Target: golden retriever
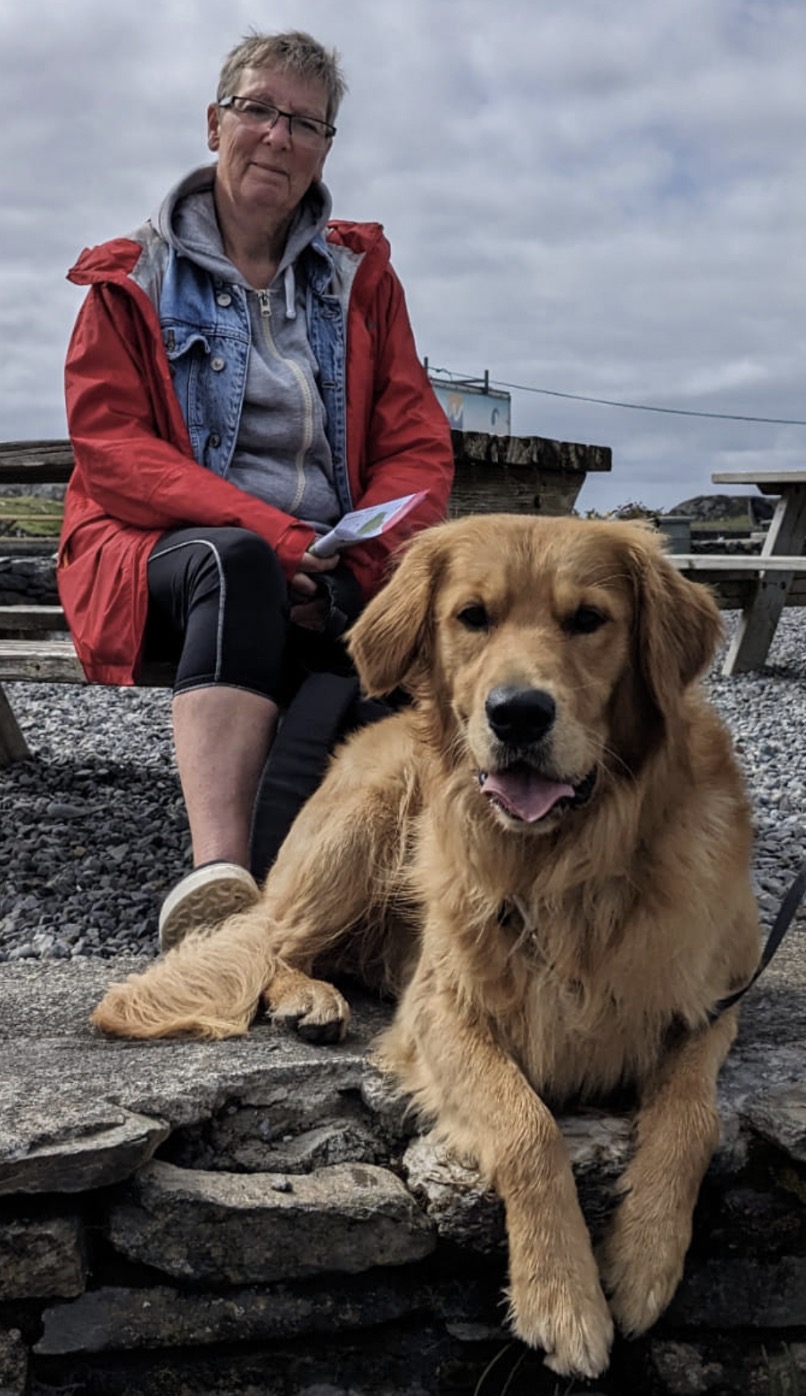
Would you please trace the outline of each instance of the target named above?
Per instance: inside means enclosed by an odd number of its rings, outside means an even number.
[[[498,515],[469,517],[430,529],[412,541],[391,581],[355,624],[349,645],[368,695],[406,687],[413,704],[348,740],[292,828],[257,906],[209,936],[194,935],[143,974],[111,988],[93,1018],[107,1032],[143,1036],[190,1032],[214,1037],[246,1031],[263,997],[270,1014],[323,1041],[344,1036],[350,1013],[341,992],[311,973],[338,961],[401,993],[393,1023],[379,1044],[380,1059],[455,1150],[471,1155],[505,1202],[509,1248],[509,1293],[513,1330],[559,1373],[594,1377],[606,1368],[615,1320],[626,1334],[640,1334],[658,1318],[680,1282],[699,1187],[718,1138],[715,1078],[736,1032],[736,1010],[715,1012],[719,1000],[751,977],[758,958],[758,921],[749,873],[752,838],[748,805],[728,734],[695,681],[712,657],[721,628],[709,591],[682,578],[668,561],[654,531],[640,524]],[[607,1236],[597,1257],[581,1213],[566,1150],[551,1108],[601,1100],[626,1085],[636,1091],[635,1145]]]

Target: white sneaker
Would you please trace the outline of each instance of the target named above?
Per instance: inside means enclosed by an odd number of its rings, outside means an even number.
[[[223,922],[228,916],[244,910],[256,903],[260,896],[258,885],[248,870],[234,863],[219,861],[197,867],[180,881],[165,898],[159,916],[159,948],[164,952],[176,945],[191,931],[202,927],[213,928]]]

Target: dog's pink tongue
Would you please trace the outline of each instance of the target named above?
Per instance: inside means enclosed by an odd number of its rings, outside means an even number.
[[[561,798],[574,796],[574,788],[569,784],[550,781],[528,771],[519,769],[488,775],[482,787],[484,794],[497,799],[508,812],[526,822],[534,822],[544,816]]]

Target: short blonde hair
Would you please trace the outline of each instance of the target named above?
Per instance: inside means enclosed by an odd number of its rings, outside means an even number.
[[[327,120],[334,120],[347,87],[338,51],[334,48],[326,48],[305,31],[288,31],[274,34],[251,33],[232,49],[225,60],[220,73],[217,94],[217,102],[237,94],[237,80],[246,68],[269,68],[293,74],[308,81],[317,81],[325,88],[327,95]]]

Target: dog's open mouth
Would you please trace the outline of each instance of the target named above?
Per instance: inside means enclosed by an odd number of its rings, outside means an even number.
[[[546,778],[525,762],[519,762],[498,772],[479,771],[478,778],[482,793],[509,816],[526,823],[535,823],[546,817],[549,813],[584,804],[589,798],[595,785],[596,773],[595,767],[576,785]]]

